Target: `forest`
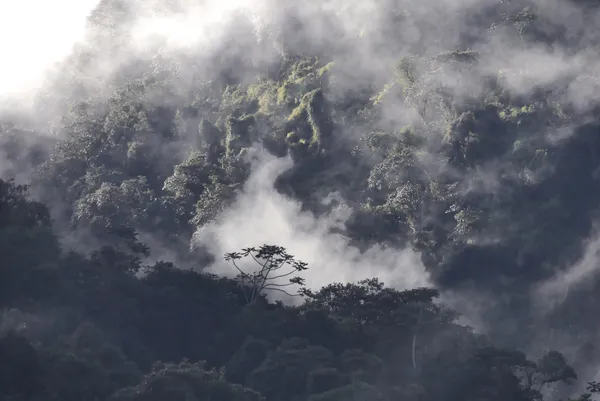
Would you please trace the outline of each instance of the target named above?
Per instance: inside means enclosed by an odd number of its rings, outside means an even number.
[[[51,71],[29,107],[0,102],[0,401],[591,401],[600,390],[599,310],[600,100],[600,2],[593,0],[433,0],[305,1],[101,0],[87,19],[85,40]],[[167,32],[159,31],[163,20],[174,21]],[[184,35],[171,35],[178,26]]]

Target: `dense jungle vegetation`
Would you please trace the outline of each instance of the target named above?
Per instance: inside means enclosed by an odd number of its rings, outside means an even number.
[[[0,401],[395,401],[484,401],[590,400],[600,389],[597,382],[599,310],[595,228],[600,198],[600,114],[598,65],[588,51],[599,43],[597,1],[557,1],[554,8],[534,1],[479,1],[449,17],[455,27],[400,0],[377,1],[377,27],[341,25],[333,12],[305,13],[325,1],[267,3],[279,16],[272,31],[259,32],[245,13],[234,13],[211,49],[178,51],[161,42],[136,54],[131,30],[136,1],[102,0],[89,17],[85,44],[77,45],[38,96],[34,115],[6,109],[0,119]],[[253,155],[265,153],[277,158],[291,157],[291,168],[276,176],[272,189],[299,203],[303,211],[325,219],[335,205],[323,200],[334,192],[352,212],[339,229],[353,248],[411,249],[419,254],[432,286],[398,290],[376,277],[356,282],[334,282],[321,288],[308,288],[303,277],[319,273],[320,266],[303,264],[301,256],[279,244],[252,243],[253,249],[229,249],[226,256],[192,240],[195,233],[222,217],[245,189],[257,162]],[[562,53],[565,60],[581,60],[577,68],[539,78],[551,65],[495,57],[505,49],[493,40],[499,36],[530,55]],[[485,329],[475,330],[461,321],[461,310],[447,304],[443,294],[461,295],[465,314],[479,307]],[[189,1],[148,1],[155,13],[169,15],[188,12]],[[569,289],[559,303],[537,290],[563,274]],[[218,275],[206,269],[217,262],[231,267],[232,275]],[[517,78],[534,69],[534,84]],[[561,20],[565,8],[579,19]],[[570,269],[585,262],[586,272]],[[275,222],[263,221],[257,232]]]

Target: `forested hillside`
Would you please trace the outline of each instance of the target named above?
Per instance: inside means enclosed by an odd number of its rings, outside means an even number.
[[[592,0],[461,0],[277,1],[101,0],[87,20],[86,37],[49,75],[27,108],[3,102],[0,114],[0,401],[180,401],[395,401],[482,401],[590,400],[600,389],[596,382],[600,302],[598,213],[600,204],[600,3]]]

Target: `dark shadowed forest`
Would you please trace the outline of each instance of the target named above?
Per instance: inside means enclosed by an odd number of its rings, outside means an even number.
[[[85,37],[47,75],[27,106],[6,100],[0,103],[0,401],[591,401],[600,390],[600,230],[600,2],[593,0],[304,0],[101,0],[87,19]]]

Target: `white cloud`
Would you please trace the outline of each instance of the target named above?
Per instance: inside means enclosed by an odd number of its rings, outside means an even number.
[[[38,88],[42,82],[45,71],[68,55],[75,43],[83,38],[87,16],[100,0],[18,0],[18,1],[0,1],[0,54],[2,54],[2,63],[0,63],[0,97],[20,95],[24,92]]]
[[[583,254],[578,261],[564,270],[560,270],[551,278],[538,284],[535,289],[535,295],[533,299],[537,300],[537,306],[541,312],[545,313],[550,312],[561,305],[566,299],[570,290],[576,290],[587,284],[594,282],[594,280],[589,281],[598,273],[600,265],[600,237],[596,229],[587,241]]]
[[[195,234],[194,243],[206,245],[217,257],[217,261],[208,270],[221,275],[232,276],[236,274],[234,267],[221,259],[225,253],[239,251],[243,248],[266,244],[283,246],[298,259],[308,263],[309,270],[303,273],[309,288],[317,289],[332,282],[353,282],[367,278],[377,277],[385,283],[399,289],[405,289],[429,285],[430,281],[419,255],[411,249],[398,250],[377,246],[372,247],[363,252],[350,244],[348,238],[339,233],[331,232],[336,228],[340,228],[349,215],[346,207],[340,207],[325,216],[317,217],[309,211],[303,211],[300,203],[277,192],[273,186],[277,176],[292,166],[291,158],[276,158],[260,152],[252,174],[235,204],[221,215],[214,223],[203,227]]]

